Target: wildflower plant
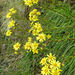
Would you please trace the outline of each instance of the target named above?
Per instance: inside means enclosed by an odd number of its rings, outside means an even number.
[[[61,0],[54,1],[56,0],[3,0],[3,4],[3,6],[1,2],[2,0],[0,0],[0,28],[0,48],[1,60],[0,71],[2,75],[9,75],[13,73],[13,75],[42,75],[40,74],[47,75],[74,75],[75,73],[74,71],[75,61],[74,62],[75,56],[74,52],[75,48],[74,43],[75,38],[74,34],[75,16],[75,12],[72,7],[73,6],[73,2],[71,1],[67,1],[66,2]],[[70,3],[68,4],[67,4],[67,2],[68,2]],[[14,69],[15,67],[15,71],[14,73]],[[61,73],[61,69],[63,70]],[[52,54],[53,52],[55,55]],[[45,57],[43,56],[48,55]],[[50,59],[54,58],[53,59],[53,60]],[[60,66],[62,65],[63,67]],[[70,5],[71,3],[71,7]],[[6,35],[6,37],[4,36]],[[50,54],[48,54],[49,52]],[[57,59],[55,58],[57,57]],[[41,60],[41,62],[39,61]],[[5,35],[4,34],[5,32]],[[56,54],[56,57],[55,56]],[[42,58],[43,57],[45,58]],[[40,65],[39,63],[40,62]],[[57,64],[59,65],[56,65]]]
[[[60,75],[60,74],[62,70],[60,69],[61,65],[62,64],[58,61],[56,61],[56,59],[55,55],[52,55],[52,53],[49,53],[49,55],[47,55],[47,57],[42,58],[40,62],[41,66],[42,64],[41,73],[43,75]]]
[[[16,10],[14,8],[10,8],[9,11],[6,16],[7,20],[9,17],[9,20],[12,16],[12,15],[16,13]]]
[[[8,29],[6,32],[6,36],[10,36],[12,33],[12,28],[16,29],[15,28],[15,24],[16,25],[15,21],[12,16],[15,14],[16,14],[16,10],[14,8],[10,8],[9,11],[6,16],[6,19],[10,19],[10,22],[9,20],[8,25],[7,29]]]
[[[17,54],[18,54],[18,53],[22,47],[27,53],[32,52],[34,54],[38,54],[41,50],[42,49],[43,49],[42,45],[45,46],[46,46],[46,41],[51,38],[51,35],[49,34],[44,33],[42,26],[42,25],[39,21],[39,16],[41,16],[41,12],[39,11],[37,10],[39,9],[34,9],[30,12],[28,18],[29,16],[30,25],[30,29],[28,31],[30,35],[27,39],[25,43],[21,44],[21,43],[17,41],[17,42],[13,44],[14,53]],[[41,62],[40,63],[43,67],[42,66],[41,73],[43,75],[60,75],[60,72],[63,70],[60,69],[61,65],[62,64],[58,61],[56,61],[56,58],[54,54],[53,56],[51,52],[48,56],[47,54],[47,57],[42,58]],[[6,16],[6,20],[7,19],[11,20],[8,22],[8,28],[7,26],[8,30],[6,32],[6,36],[11,36],[11,35],[14,30],[12,29],[15,29],[16,25],[17,25],[15,19],[14,20],[13,15],[17,13],[17,9],[16,11],[15,8],[11,8],[10,10],[9,8],[9,11]],[[30,7],[34,6],[33,5],[38,3],[38,0],[24,0],[25,5],[29,6]]]

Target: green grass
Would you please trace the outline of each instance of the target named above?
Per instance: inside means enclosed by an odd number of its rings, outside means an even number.
[[[54,3],[49,3],[46,1],[41,1],[39,5],[35,5],[34,7],[30,8],[26,7],[21,0],[18,1],[16,0],[15,1],[11,3],[5,2],[3,4],[3,9],[0,8],[3,11],[0,11],[1,13],[1,17],[0,22],[1,20],[0,35],[0,71],[1,75],[33,75],[40,75],[41,67],[39,63],[42,58],[43,57],[47,55],[50,52],[56,55],[58,62],[59,60],[62,64],[64,61],[65,66],[62,67],[62,71],[61,75],[75,75],[75,25],[75,10],[72,10],[70,6],[70,5],[60,2],[59,4],[57,1],[57,4],[53,2]],[[23,54],[14,55],[14,52],[12,47],[14,43],[18,41],[23,44],[27,41],[27,37],[31,35],[28,32],[28,31],[30,28],[30,23],[28,19],[28,13],[34,8],[38,8],[42,14],[39,17],[39,21],[42,25],[44,33],[49,34],[51,34],[52,37],[51,38],[48,42],[46,48],[45,46],[44,50],[40,51],[39,54],[33,55],[32,52],[28,53],[26,53],[22,48]],[[14,16],[14,17],[18,23],[19,24],[11,37],[6,37],[5,35],[5,31],[7,24],[8,20],[5,20],[4,17],[7,12],[4,11],[8,11],[8,9],[12,7],[13,5],[18,11],[17,15]]]

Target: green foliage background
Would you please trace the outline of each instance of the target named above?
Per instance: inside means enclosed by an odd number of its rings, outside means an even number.
[[[35,5],[31,8],[25,6],[22,0],[1,0],[0,3],[0,73],[1,73],[0,75],[40,75],[41,67],[39,63],[42,58],[42,57],[46,56],[49,52],[51,52],[56,55],[57,59],[58,60],[63,63],[66,65],[62,67],[62,71],[61,75],[75,75],[75,15],[74,2],[70,0],[58,1],[60,0],[42,0],[36,5]],[[27,37],[31,35],[28,32],[28,31],[30,28],[30,21],[28,20],[28,16],[29,12],[34,8],[36,8],[41,12],[41,16],[39,16],[39,21],[42,25],[44,33],[49,34],[53,37],[48,41],[47,46],[43,49],[45,50],[40,51],[39,54],[33,55],[32,52],[31,52],[27,54],[22,48],[23,54],[14,55],[14,52],[12,47],[14,43],[18,41],[23,44],[27,41]],[[5,36],[5,32],[7,29],[7,25],[8,21],[9,20],[5,19],[6,12],[7,13],[9,8],[12,8],[10,7],[14,7],[18,10],[17,15],[14,16],[15,19],[19,25],[16,28],[12,36],[11,37],[7,37]]]

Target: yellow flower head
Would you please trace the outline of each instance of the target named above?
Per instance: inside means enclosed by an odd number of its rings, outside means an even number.
[[[38,44],[39,45],[35,40],[34,43],[31,44],[31,46],[33,50],[38,48]]]
[[[11,18],[12,14],[15,14],[16,12],[17,11],[13,8],[11,8],[10,10],[9,8],[9,13],[7,13],[6,18]]]
[[[13,10],[12,13],[15,14],[16,12],[16,10]]]
[[[40,63],[41,65],[45,65],[47,60],[47,58],[45,57],[43,58],[42,59]]]
[[[41,42],[44,42],[46,39],[46,35],[43,33],[40,34],[35,38]]]
[[[13,28],[11,27],[15,26],[15,21],[12,19],[9,23],[8,27]]]
[[[12,34],[11,30],[9,30],[6,32],[6,36],[10,36]]]
[[[29,14],[29,20],[32,21],[37,21],[38,19],[38,15],[40,15],[40,12],[37,11],[37,9],[33,9]]]
[[[34,36],[40,34],[36,31],[38,30],[33,30],[32,33]]]
[[[32,50],[33,54],[38,54],[38,50],[36,49],[34,49]]]
[[[37,13],[37,9],[33,9],[32,14],[33,15],[35,15]]]
[[[41,15],[41,13],[39,12],[35,13],[38,15]]]
[[[36,32],[41,32],[42,30],[41,24],[38,22],[34,24],[32,28],[34,29],[32,30],[36,29],[38,31]]]
[[[30,7],[33,5],[31,0],[28,0],[27,6],[28,4],[29,6]]]
[[[50,39],[51,37],[51,35],[47,35],[47,39]]]
[[[41,27],[41,25],[38,21],[37,23],[35,23],[34,27],[36,28]]]
[[[29,6],[29,7],[33,6],[33,5],[38,3],[38,0],[24,0],[25,4]]]
[[[52,75],[60,75],[60,72],[63,70],[59,69],[52,69]]]
[[[33,15],[32,19],[33,21],[37,21],[38,19],[36,15]]]
[[[10,11],[6,16],[6,18],[11,18],[12,14]]]
[[[50,62],[56,59],[54,55],[51,54],[53,53],[48,53],[50,54],[46,56],[48,56],[48,61]]]
[[[37,5],[38,1],[39,0],[33,0],[34,5],[36,3]]]
[[[46,66],[45,65],[42,69],[41,74],[44,75],[49,75],[50,73],[50,69]]]
[[[52,63],[51,67],[54,68],[60,68],[60,62],[58,61],[53,60]]]
[[[30,42],[26,42],[26,44],[24,46],[25,49],[29,50],[33,49],[31,47],[31,43]]]
[[[14,46],[13,44],[13,48],[14,50],[18,50],[20,47],[21,45],[18,41]]]
[[[17,11],[13,8],[9,9],[9,11],[13,14],[17,13],[15,12]]]
[[[14,8],[10,8],[9,10],[10,12],[14,11]]]
[[[25,4],[29,6],[30,7],[33,5],[32,0],[24,0]]]
[[[43,30],[41,26],[37,27],[37,32],[41,32]]]

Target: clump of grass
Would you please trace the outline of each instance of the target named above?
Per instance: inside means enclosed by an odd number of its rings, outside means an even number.
[[[53,52],[51,53],[56,54],[57,60],[60,60],[65,66],[62,67],[62,74],[65,75],[71,75],[75,74],[74,72],[75,60],[74,62],[75,57],[74,48],[75,50],[74,43],[75,37],[74,28],[75,20],[74,16],[75,12],[72,10],[71,9],[69,5],[64,3],[60,2],[60,5],[59,3],[55,4],[55,2],[50,3],[46,1],[41,1],[40,0],[39,5],[35,5],[33,8],[25,7],[23,3],[23,1],[19,0],[20,1],[15,0],[14,2],[10,3],[10,1],[7,1],[2,4],[4,5],[2,13],[4,16],[0,18],[2,24],[0,28],[1,29],[0,44],[1,45],[0,47],[1,51],[0,51],[2,59],[1,57],[0,61],[1,59],[1,64],[0,71],[2,75],[9,75],[13,73],[13,75],[21,75],[19,74],[26,75],[35,75],[40,74],[41,68],[39,64],[39,63],[42,58],[43,57],[50,52]],[[46,42],[47,44],[45,48],[37,55],[33,55],[33,54],[31,51],[28,55],[22,48],[23,51],[23,54],[19,53],[16,57],[14,54],[13,48],[13,43],[18,42],[16,41],[21,41],[22,44],[24,44],[24,40],[26,42],[29,35],[28,29],[29,31],[30,27],[30,22],[28,18],[28,15],[31,10],[36,7],[42,13],[40,17],[39,15],[39,21],[42,25],[43,30],[44,28],[44,33],[49,34],[51,34],[52,38]],[[15,19],[18,23],[19,24],[16,29],[14,35],[8,38],[4,35],[6,28],[8,20],[7,21],[4,17],[6,13],[7,13],[9,8],[13,7],[14,6],[18,11],[17,15],[14,16]],[[19,35],[20,34],[22,35]]]

